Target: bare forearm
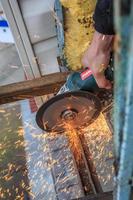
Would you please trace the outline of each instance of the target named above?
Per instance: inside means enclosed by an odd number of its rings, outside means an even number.
[[[100,33],[99,34],[96,30],[95,33],[94,33],[92,42],[90,46],[94,48],[97,53],[101,52],[105,53],[106,52],[110,53],[111,50],[112,52],[113,43],[114,39],[114,35],[105,35]]]
[[[105,79],[104,72],[108,65],[110,60],[110,52],[111,54],[114,39],[114,35],[106,35],[99,33],[96,31],[95,31],[92,42],[88,49],[86,51],[82,59],[82,63],[84,67],[88,67],[91,69],[94,76],[100,88],[104,88],[109,89],[111,88],[111,83],[107,80]]]

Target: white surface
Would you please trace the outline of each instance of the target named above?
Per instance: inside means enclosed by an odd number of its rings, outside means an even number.
[[[14,40],[10,29],[9,26],[7,27],[0,26],[0,42],[7,43],[14,43]],[[1,13],[0,17],[0,21],[4,21],[2,20],[7,21],[3,13],[2,15]]]
[[[53,14],[54,5],[54,1],[56,0],[18,0],[19,4],[23,17],[24,20],[30,37],[31,43],[36,43],[50,38],[56,35],[55,24],[55,18]]]
[[[14,41],[11,31],[9,27],[5,28],[6,27],[0,27],[0,42],[7,43],[14,43]]]
[[[34,49],[38,60],[42,75],[49,74],[57,72],[59,72],[59,68],[57,60],[57,39],[56,37],[51,39],[50,39],[46,41],[39,43],[35,45],[34,44]]]

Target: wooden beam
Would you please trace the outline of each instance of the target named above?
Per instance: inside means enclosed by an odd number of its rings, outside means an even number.
[[[39,96],[48,95],[46,94],[56,93],[64,83],[66,80],[68,73],[56,73],[52,74],[46,75],[40,78],[37,78],[35,79],[22,82],[10,84],[5,86],[0,86],[0,104],[3,104],[21,100],[28,99],[32,97]]]
[[[103,193],[95,195],[91,195],[87,197],[80,198],[79,200],[113,200],[113,193],[111,192],[106,192],[108,193]]]

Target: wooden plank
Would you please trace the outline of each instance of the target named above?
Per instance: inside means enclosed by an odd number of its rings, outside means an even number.
[[[87,197],[80,198],[79,200],[113,200],[113,193],[112,192],[109,192],[100,194],[96,195],[92,195]]]
[[[64,83],[66,80],[68,73],[53,73],[55,74],[50,74],[42,77],[27,81],[16,83],[11,84],[4,86],[0,86],[0,104],[3,104],[12,102],[20,100],[28,99],[32,97],[39,96],[48,95],[46,94],[56,93]]]

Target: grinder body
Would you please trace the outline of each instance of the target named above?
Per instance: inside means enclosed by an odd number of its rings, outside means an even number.
[[[78,129],[85,126],[90,125],[99,115],[101,111],[101,103],[99,99],[95,94],[99,89],[94,77],[90,69],[88,68],[80,72],[74,72],[69,75],[66,82],[60,90],[56,96],[49,100],[44,104],[41,107],[37,113],[36,120],[37,123],[40,128],[45,131],[50,132],[52,131],[60,133],[65,130],[66,130],[64,124],[68,124],[74,128],[74,129]],[[105,76],[108,80],[112,81],[113,79],[113,68],[109,65],[105,72]]]
[[[69,75],[66,82],[62,88],[60,90],[58,94],[64,93],[66,92],[77,91],[81,90],[84,91],[93,92],[93,93],[99,90],[99,88],[91,71],[89,68],[87,68],[81,72],[74,72]],[[108,81],[109,79],[112,83],[114,76],[113,78],[114,70],[114,62],[113,53],[111,53],[111,58],[108,66],[104,73],[105,76]]]
[[[90,69],[88,69],[90,68],[86,69],[82,72],[74,72],[69,75],[66,82],[62,88],[60,90],[58,94],[59,94],[72,91],[77,91],[81,90],[84,91],[93,92],[93,93],[99,90],[99,88],[92,73]],[[105,77],[112,82],[113,80],[113,66],[110,65],[105,71]]]

